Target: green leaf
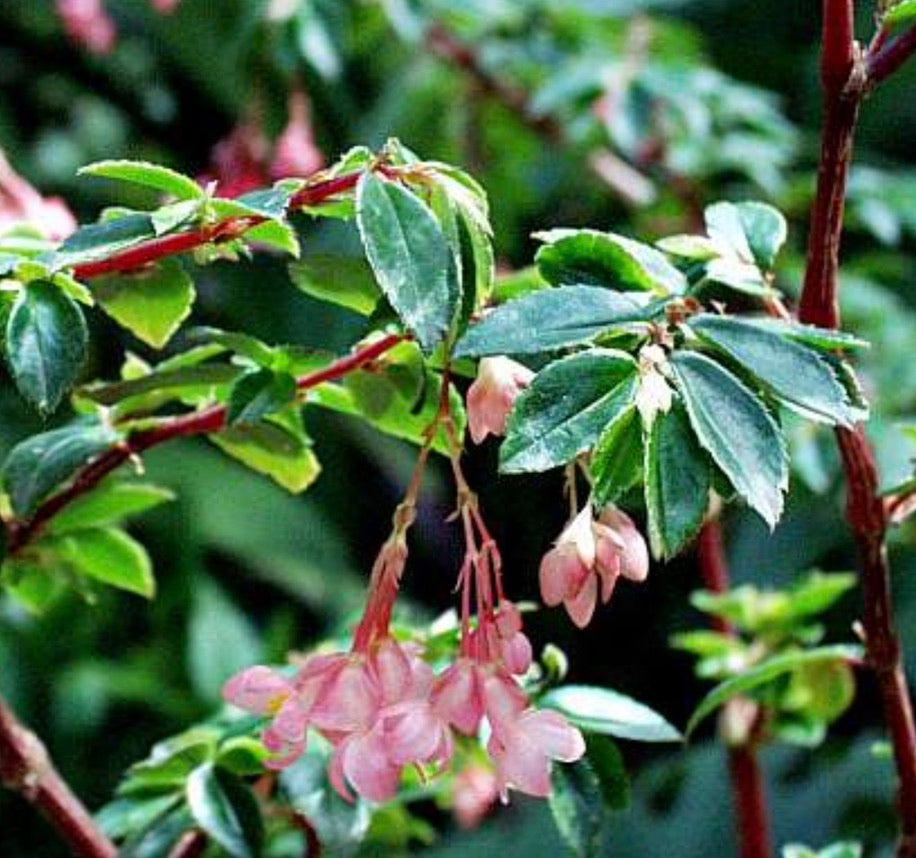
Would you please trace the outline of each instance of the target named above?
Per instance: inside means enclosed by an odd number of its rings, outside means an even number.
[[[648,514],[648,528],[653,554],[657,557],[670,557],[677,553],[699,530],[709,506],[709,495],[712,484],[711,468],[707,456],[699,445],[684,407],[676,401],[668,413],[657,414],[650,431],[645,456],[645,497]]]
[[[816,326],[784,321],[779,319],[754,317],[743,317],[742,322],[746,325],[751,325],[792,339],[805,344],[820,351],[833,354],[838,350],[865,349],[871,347],[868,342],[849,333],[837,330],[820,328]]]
[[[613,326],[645,319],[645,311],[628,296],[613,291],[592,286],[572,285],[535,292],[496,308],[468,330],[456,346],[455,356],[517,355],[532,354],[585,343]]]
[[[891,7],[884,16],[883,25],[889,29],[898,29],[914,23],[916,23],[916,0],[902,0]]]
[[[601,854],[606,824],[608,820],[599,779],[587,758],[574,763],[552,766],[552,787],[548,800],[549,806],[559,834],[568,847],[571,854],[580,858],[592,858]]]
[[[622,755],[616,743],[605,735],[598,733],[589,733],[585,735],[587,759],[598,779],[605,806],[618,810],[626,809],[630,802],[630,793],[629,780]]]
[[[860,660],[864,653],[863,647],[856,645],[832,645],[814,649],[791,652],[775,656],[748,669],[738,676],[725,680],[710,691],[704,698],[691,716],[685,732],[689,735],[703,719],[732,697],[749,692],[784,674],[791,672],[802,666],[835,661]]]
[[[158,818],[147,828],[143,830],[123,844],[118,851],[118,858],[161,858],[168,856],[179,840],[187,831],[194,827],[194,822],[184,805]]]
[[[86,528],[110,525],[174,499],[174,493],[166,488],[151,484],[116,480],[109,480],[99,485],[90,492],[79,497],[54,516],[48,526],[51,533],[58,534]]]
[[[248,787],[234,774],[206,762],[193,771],[187,781],[186,796],[189,809],[197,825],[233,858],[255,858],[259,855],[264,837],[263,822],[258,804]]]
[[[231,382],[244,372],[242,367],[228,364],[211,363],[183,367],[171,370],[157,371],[132,379],[80,388],[79,395],[101,405],[110,406],[130,398],[150,393],[170,394],[166,399],[178,397],[194,389],[202,388],[206,389]]]
[[[304,491],[317,479],[321,467],[311,449],[311,444],[304,432],[270,420],[249,425],[241,424],[227,428],[212,436],[211,440],[225,452],[253,469],[270,477],[290,492],[297,493]]]
[[[105,160],[82,167],[77,174],[117,180],[140,185],[171,195],[180,199],[200,199],[206,196],[206,191],[191,178],[168,168],[143,161],[117,160]]]
[[[104,259],[145,241],[156,237],[156,231],[150,215],[143,213],[131,213],[116,218],[81,227],[64,241],[60,247],[47,256],[48,265],[55,269],[66,268]]]
[[[15,556],[6,558],[0,570],[0,582],[13,598],[31,613],[37,616],[44,614],[68,588],[69,568],[57,556],[50,552],[45,552],[39,557],[21,557]]]
[[[746,262],[754,262],[765,271],[772,270],[777,255],[787,237],[787,226],[784,216],[773,207],[759,202],[720,202],[707,207],[704,213],[708,235],[713,239],[727,244]]]
[[[845,388],[837,380],[831,367],[813,350],[795,341],[736,318],[702,314],[691,318],[689,328],[719,351],[737,362],[770,392],[790,408],[811,419],[831,424],[850,425],[855,418],[855,412],[851,411]]]
[[[614,419],[620,417],[633,402],[638,385],[637,368],[633,359],[624,352],[606,349],[593,349],[553,362],[540,372],[518,398],[507,423],[506,437],[500,449],[500,470],[507,473],[544,470],[564,464],[594,445],[600,435]]]
[[[264,416],[279,411],[294,401],[297,391],[296,380],[288,373],[276,373],[268,369],[262,369],[247,373],[237,379],[230,390],[226,421],[228,425],[245,424],[254,424]]]
[[[2,479],[5,491],[9,494],[12,507],[17,516],[24,517],[34,511],[38,503],[89,461],[115,444],[121,437],[112,429],[94,422],[82,421],[55,430],[30,437],[13,448],[3,464]]]
[[[160,261],[154,266],[132,274],[101,278],[92,282],[92,293],[106,313],[144,342],[156,348],[162,348],[188,316],[195,298],[194,283],[179,261],[173,259]]]
[[[780,516],[783,505],[783,492],[788,488],[788,462],[783,439],[776,424],[761,401],[727,370],[706,356],[691,352],[674,351],[670,358],[693,428],[702,446],[707,450],[741,496],[772,528]]]
[[[663,294],[680,294],[686,287],[686,277],[667,260],[663,254],[650,246],[619,235],[588,229],[555,229],[544,232],[534,233],[534,237],[546,243],[537,252],[535,260],[542,276],[553,285],[590,285],[625,291],[645,291]]]
[[[163,206],[148,213],[157,237],[173,231],[178,227],[196,220],[200,217],[204,203],[199,197],[195,199],[185,200]]]
[[[596,506],[600,508],[617,499],[638,482],[643,472],[643,435],[641,419],[635,405],[622,412],[601,434],[595,446],[590,464],[591,473],[594,481],[592,489]]]
[[[453,255],[441,227],[430,210],[419,198],[398,184],[380,179],[370,173],[364,173],[357,187],[357,222],[367,257],[383,292],[408,329],[414,332],[424,349],[429,351],[440,342],[455,317],[461,297]]]
[[[277,356],[276,350],[254,336],[245,333],[225,331],[220,329],[208,326],[199,326],[186,331],[185,340],[190,343],[206,343],[218,345],[224,349],[247,358],[259,366],[269,368],[273,366]]]
[[[180,796],[172,794],[149,797],[125,797],[116,799],[103,807],[96,815],[95,819],[100,828],[111,838],[120,840],[146,830],[167,813],[179,802]]]
[[[263,773],[265,769],[264,762],[272,756],[260,740],[250,736],[235,736],[222,743],[215,759],[217,765],[239,776],[255,776]],[[246,666],[252,663],[247,661]]]
[[[36,547],[49,547],[81,573],[95,580],[151,599],[155,592],[155,582],[149,556],[142,545],[120,529],[109,527],[69,531],[60,535],[47,537],[36,543]]]
[[[11,310],[6,327],[6,350],[13,377],[19,392],[44,413],[53,411],[64,395],[75,383],[86,359],[88,346],[88,334],[86,324],[79,306],[58,287],[47,281],[34,281],[21,290]]]
[[[550,690],[538,701],[541,706],[558,710],[574,724],[583,730],[635,741],[654,742],[679,742],[684,737],[658,713],[629,697],[606,688],[583,685],[565,685]]]
[[[328,254],[311,254],[306,258],[290,265],[288,270],[293,283],[302,291],[320,300],[328,301],[367,316],[372,314],[380,298],[380,292],[369,265],[364,259],[341,257]]]
[[[172,793],[183,787],[190,773],[202,764],[212,759],[216,749],[218,735],[212,728],[197,726],[158,742],[152,747],[147,757],[131,766],[125,779],[118,789],[118,795],[127,796],[166,792]]]

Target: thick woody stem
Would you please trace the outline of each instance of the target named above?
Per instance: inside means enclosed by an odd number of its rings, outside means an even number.
[[[753,741],[742,744],[728,744],[728,763],[735,809],[737,834],[739,842],[740,858],[769,858],[772,854],[768,821],[769,817],[764,780]],[[720,595],[730,589],[729,572],[723,546],[721,528],[718,521],[714,518],[707,521],[700,532],[697,544],[700,569],[705,589]],[[734,634],[732,627],[722,618],[714,617],[711,623],[717,631]]]
[[[43,814],[78,858],[115,858],[118,850],[99,829],[89,813],[56,771],[43,745],[36,735],[22,724],[0,698],[0,784],[20,795]]]
[[[868,87],[881,81],[914,50],[912,30],[890,43],[876,40],[877,53],[865,62],[864,72],[857,69],[852,29],[853,0],[824,0],[822,79],[826,101],[817,191],[812,215],[807,266],[799,311],[800,321],[833,328],[839,324],[837,273],[849,163],[860,100]],[[868,661],[876,675],[885,721],[890,732],[899,784],[898,806],[902,830],[897,852],[898,858],[916,858],[916,727],[902,663],[900,642],[894,624],[886,541],[887,513],[879,491],[879,481],[873,454],[862,427],[837,429],[836,435],[842,458],[847,487],[847,518],[858,547],[864,600],[864,623]]]

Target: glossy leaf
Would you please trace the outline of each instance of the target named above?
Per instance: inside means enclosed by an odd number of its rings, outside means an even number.
[[[623,757],[616,743],[606,735],[594,732],[586,734],[586,752],[588,761],[597,777],[605,806],[614,809],[627,809],[630,801],[630,790],[629,781]]]
[[[627,696],[606,688],[583,685],[565,685],[550,690],[539,701],[541,706],[558,710],[582,730],[638,741],[651,742],[679,742],[684,737],[660,715],[648,707]]]
[[[173,793],[177,789],[181,789],[192,771],[213,758],[217,744],[218,735],[213,729],[197,726],[157,742],[151,749],[147,757],[131,766],[125,779],[118,789],[118,795],[127,796],[166,792]]]
[[[686,731],[688,736],[703,719],[728,700],[737,695],[747,693],[783,675],[803,666],[834,661],[860,660],[863,655],[863,647],[855,645],[834,645],[812,649],[786,653],[772,657],[746,670],[742,674],[724,681],[711,690],[704,698],[691,716]]]
[[[596,506],[600,508],[616,500],[638,481],[643,472],[643,437],[642,422],[637,409],[634,405],[624,411],[604,429],[595,446],[590,463],[590,469],[594,481],[592,489]]]
[[[607,818],[600,781],[587,757],[574,763],[554,766],[552,770],[552,788],[548,800],[549,806],[559,833],[572,855],[582,858],[592,858],[601,854]]]
[[[77,174],[117,180],[141,185],[181,199],[197,199],[205,197],[205,191],[199,184],[189,177],[163,166],[141,161],[119,160],[104,160],[82,167]]]
[[[866,349],[870,347],[868,342],[847,332],[836,330],[821,328],[815,326],[764,317],[743,317],[742,322],[746,325],[752,325],[805,344],[820,351],[832,354],[839,350]]]
[[[451,250],[439,224],[429,209],[419,198],[398,184],[380,179],[369,172],[361,177],[357,190],[357,221],[365,250],[381,289],[408,329],[414,332],[422,346],[428,351],[441,341],[454,318],[460,302],[460,291]]]
[[[670,360],[694,430],[701,444],[709,453],[739,494],[772,528],[780,517],[783,505],[783,493],[788,487],[788,463],[783,439],[776,424],[761,401],[729,371],[706,356],[691,352],[675,351]]]
[[[92,293],[106,313],[144,342],[155,348],[162,348],[188,316],[195,298],[194,283],[178,260],[163,260],[153,267],[128,275],[100,278],[92,282]]]
[[[506,436],[500,450],[500,469],[505,472],[541,471],[564,464],[593,446],[604,429],[632,405],[638,385],[636,364],[627,353],[605,349],[593,349],[554,362],[541,371],[517,400],[507,423]]]
[[[703,314],[690,319],[689,327],[706,342],[738,363],[770,392],[790,408],[811,419],[832,424],[849,425],[856,416],[850,407],[846,391],[836,378],[830,366],[813,350],[799,343],[752,324],[747,324],[738,318]]]
[[[64,241],[60,247],[48,255],[48,263],[55,269],[65,268],[104,259],[156,236],[156,231],[150,216],[145,213],[129,213],[121,216],[81,227]]]
[[[476,357],[505,354],[514,355],[533,354],[586,343],[613,326],[644,319],[644,310],[630,297],[610,290],[591,286],[574,285],[538,291],[498,307],[469,329],[456,346],[455,355]]]
[[[87,356],[88,332],[82,312],[76,303],[59,288],[48,281],[34,281],[22,289],[13,305],[6,326],[6,351],[12,375],[19,391],[43,413],[54,411],[62,398],[76,382]]]
[[[588,229],[554,229],[549,231],[537,233],[533,236],[546,244],[537,251],[535,260],[541,274],[546,280],[555,285],[590,285],[625,291],[644,291],[665,294],[678,294],[686,288],[686,277],[667,260],[664,254],[652,247],[619,235]]]
[[[645,497],[648,514],[648,530],[653,554],[657,557],[672,557],[698,532],[709,507],[712,483],[711,466],[706,453],[700,447],[683,406],[676,402],[669,412],[657,414],[649,433],[645,454]]]
[[[315,298],[337,304],[365,316],[371,315],[380,298],[380,291],[367,262],[362,259],[311,254],[308,257],[289,266],[290,278],[299,289]]]
[[[110,480],[99,485],[90,492],[79,497],[68,505],[50,521],[49,530],[56,534],[93,527],[110,525],[174,499],[175,495],[171,490],[153,484]]]
[[[112,429],[92,421],[81,421],[58,429],[32,436],[14,447],[3,464],[2,475],[4,489],[9,494],[12,507],[17,516],[24,517],[33,511],[39,502],[94,457],[108,449],[119,440],[120,435]]]
[[[754,262],[764,271],[772,270],[777,255],[787,237],[787,226],[784,216],[773,207],[759,202],[720,202],[707,207],[704,213],[708,233],[710,237],[729,246],[746,262]]]
[[[258,858],[264,837],[263,822],[257,802],[250,790],[238,777],[208,762],[194,770],[187,781],[186,796],[189,810],[198,826],[233,858]]]
[[[297,393],[296,380],[287,373],[276,373],[265,368],[247,373],[236,380],[230,391],[226,421],[228,425],[255,423],[266,415],[277,412],[292,403]]]

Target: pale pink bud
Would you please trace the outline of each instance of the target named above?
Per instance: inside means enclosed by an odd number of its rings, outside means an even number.
[[[504,665],[512,674],[521,675],[527,672],[531,664],[533,655],[530,641],[523,632],[518,632],[507,639],[503,638],[501,652]]]
[[[102,54],[110,52],[116,40],[116,31],[113,21],[108,17],[100,0],[57,0],[56,6],[58,14],[69,38],[85,47],[93,53]]]
[[[646,579],[649,569],[649,553],[645,539],[629,516],[613,504],[609,504],[602,512],[598,521],[616,533],[620,552],[620,573],[626,578],[635,582],[641,582]]]
[[[588,574],[579,589],[564,600],[564,606],[570,618],[577,627],[581,629],[586,627],[593,617],[598,599],[598,577],[594,574]]]
[[[490,434],[500,436],[504,435],[508,416],[518,395],[530,384],[534,374],[524,366],[506,357],[481,358],[476,379],[468,389],[467,398],[468,427],[473,441],[478,445]]]
[[[454,778],[453,791],[453,811],[458,825],[465,829],[475,828],[488,813],[498,797],[497,779],[493,771],[481,765],[471,764],[462,769]]]

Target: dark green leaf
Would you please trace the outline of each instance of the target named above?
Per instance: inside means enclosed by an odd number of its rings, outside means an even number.
[[[630,799],[629,780],[622,755],[615,742],[606,736],[599,733],[588,733],[586,737],[587,758],[598,779],[605,806],[618,810],[626,809],[629,805]]]
[[[707,450],[741,496],[773,527],[780,516],[783,505],[783,491],[788,487],[788,465],[784,442],[777,426],[761,401],[727,370],[706,356],[691,352],[675,351],[670,358],[693,428],[702,446]]]
[[[0,582],[10,595],[31,613],[40,616],[46,612],[68,588],[69,579],[71,575],[68,567],[55,553],[46,551],[39,557],[25,557],[15,556],[6,558],[0,570]]]
[[[83,167],[78,171],[78,175],[87,175],[124,181],[145,186],[181,199],[197,199],[205,197],[205,190],[189,177],[165,167],[141,161],[117,160],[107,160],[94,163]]]
[[[94,422],[77,422],[68,426],[30,437],[14,447],[3,464],[2,475],[4,489],[9,494],[13,510],[17,516],[24,517],[33,511],[39,502],[90,460],[119,441],[119,435],[112,429]]]
[[[427,206],[412,193],[398,184],[380,179],[369,172],[361,177],[357,190],[357,221],[367,256],[383,292],[408,329],[412,330],[425,350],[429,351],[440,342],[455,317],[461,298],[453,254],[439,224]]]
[[[538,291],[498,307],[470,329],[458,343],[455,350],[456,357],[507,354],[532,354],[585,343],[609,328],[645,318],[645,311],[628,296],[606,289],[581,284]]]
[[[305,293],[321,300],[329,301],[366,316],[371,315],[380,299],[379,288],[372,274],[372,269],[364,259],[313,254],[289,266],[290,277],[295,285]]]
[[[194,770],[187,781],[186,794],[189,809],[196,823],[233,858],[255,858],[259,855],[264,837],[263,822],[258,804],[248,787],[236,776],[208,762]]]
[[[259,366],[268,368],[272,366],[276,358],[276,350],[257,338],[245,333],[225,331],[217,328],[206,326],[199,326],[186,331],[185,340],[190,343],[210,343],[218,345],[227,350],[247,358]]]
[[[645,456],[645,496],[648,515],[648,528],[653,554],[657,557],[669,557],[675,554],[695,535],[702,523],[709,506],[709,495],[712,484],[710,463],[705,452],[700,448],[686,412],[680,402],[675,402],[669,412],[657,414],[650,431]]]
[[[622,412],[600,435],[591,459],[590,466],[594,482],[592,487],[596,506],[600,508],[615,500],[637,483],[643,471],[643,435],[641,419],[635,405]]]
[[[156,236],[154,225],[149,215],[142,213],[131,213],[123,216],[82,227],[65,240],[62,245],[48,256],[48,263],[55,269],[65,268],[108,258],[112,255]]]
[[[120,840],[146,830],[175,806],[181,798],[173,794],[139,798],[131,797],[119,798],[104,806],[96,815],[96,821],[99,826],[109,837]]]
[[[144,342],[156,348],[163,348],[190,312],[195,296],[193,281],[178,260],[163,260],[153,267],[132,274],[101,278],[92,282],[92,293],[106,313]]]
[[[756,263],[761,269],[768,271],[772,269],[777,255],[787,237],[787,226],[784,216],[773,207],[759,202],[720,202],[706,208],[704,215],[709,236],[730,246],[744,261]]]
[[[793,340],[733,317],[702,314],[690,319],[689,327],[705,341],[741,365],[745,371],[753,375],[765,388],[789,407],[810,419],[833,424],[850,425],[855,416],[850,407],[845,389],[837,380],[830,366],[813,350]]]
[[[241,367],[228,364],[213,363],[185,367],[172,370],[152,372],[134,379],[81,388],[80,395],[102,405],[110,406],[132,397],[153,392],[180,394],[184,389],[205,388],[228,383],[236,379],[244,371]]]
[[[552,788],[548,801],[558,831],[572,854],[578,858],[593,858],[601,853],[608,815],[605,809],[600,782],[588,759],[584,758],[576,763],[554,766],[552,772]]]
[[[88,334],[82,312],[77,304],[58,287],[47,281],[34,281],[22,289],[13,306],[6,325],[6,348],[12,375],[20,392],[43,412],[53,411],[63,396],[75,383],[87,356]]]
[[[662,253],[650,246],[619,235],[592,230],[554,229],[546,232],[536,233],[534,237],[547,243],[537,251],[535,260],[542,276],[554,285],[590,285],[625,291],[645,291],[666,294],[682,292],[686,286],[686,277],[669,262]]]
[[[839,350],[864,349],[870,348],[868,342],[844,331],[821,328],[811,325],[789,322],[774,318],[744,317],[742,320],[744,324],[754,326],[800,342],[824,352],[832,354]]]
[[[109,480],[73,501],[54,517],[49,524],[49,530],[57,535],[68,531],[113,524],[166,502],[174,499],[174,493],[166,488],[146,483]]]
[[[279,411],[294,401],[297,391],[296,380],[288,373],[276,373],[267,369],[261,369],[244,374],[234,383],[230,391],[226,421],[228,425],[257,423],[264,416]]]
[[[500,469],[504,472],[541,471],[564,464],[594,445],[605,427],[632,405],[638,385],[637,370],[634,360],[627,353],[606,349],[592,349],[554,362],[541,371],[517,400],[507,423],[506,438],[500,449]]]
[[[166,858],[183,834],[194,827],[194,822],[185,807],[181,807],[155,820],[149,827],[127,841],[118,851],[118,858]]]
[[[732,697],[749,692],[771,681],[777,677],[803,666],[833,661],[860,660],[863,655],[863,647],[856,645],[832,645],[809,650],[801,650],[775,656],[746,670],[740,675],[726,680],[715,687],[705,696],[690,718],[686,731],[688,736],[703,719]]]
[[[679,742],[683,738],[679,732],[661,716],[648,707],[624,695],[606,688],[583,685],[565,685],[550,690],[539,701],[542,706],[558,710],[582,730],[638,741],[653,742]]]

